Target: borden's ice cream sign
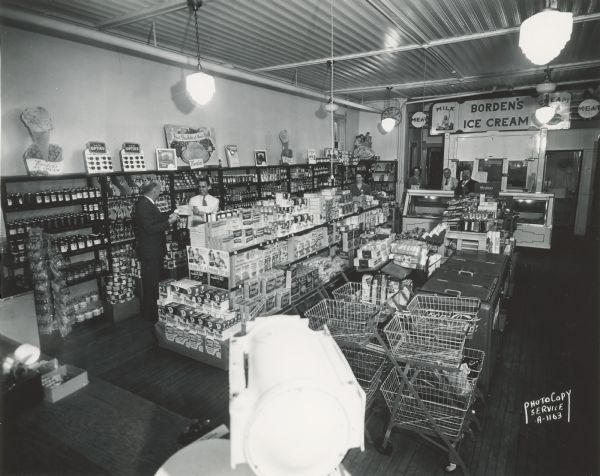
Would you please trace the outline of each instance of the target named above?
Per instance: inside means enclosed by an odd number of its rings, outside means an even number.
[[[449,103],[437,103],[432,106],[432,135],[448,132],[476,132],[510,130],[527,130],[533,128],[545,127],[549,129],[560,129],[569,128],[570,94],[566,92],[558,92],[549,97],[550,104],[555,110],[555,116],[546,124],[539,124],[535,122],[534,115],[538,105],[535,98],[528,96],[522,96],[466,101],[462,103],[455,102]]]
[[[53,128],[52,122],[48,111],[42,107],[27,108],[21,115],[21,120],[29,131],[33,142],[25,151],[23,156],[29,175],[58,175],[62,173],[63,167],[62,148],[57,145],[49,143],[50,137],[50,132]]]

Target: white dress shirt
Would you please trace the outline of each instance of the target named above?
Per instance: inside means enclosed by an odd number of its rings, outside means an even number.
[[[201,195],[197,195],[191,198],[189,202],[190,211],[192,211],[193,207],[197,207],[200,212],[209,213],[213,213],[218,211],[219,207],[219,200],[213,196],[208,194],[205,196]]]
[[[450,177],[447,179],[443,176],[442,183],[442,190],[455,190],[458,185],[458,180],[454,177]]]

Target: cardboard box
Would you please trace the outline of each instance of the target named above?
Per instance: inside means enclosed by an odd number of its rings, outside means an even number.
[[[84,387],[89,383],[87,371],[78,368],[70,365],[62,365],[54,370],[43,375],[43,380],[58,375],[64,378],[68,378],[68,380],[53,388],[44,387],[44,394],[47,401],[54,403]]]

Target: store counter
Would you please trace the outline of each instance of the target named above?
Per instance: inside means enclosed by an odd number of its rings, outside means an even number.
[[[554,200],[554,194],[515,192],[500,192],[499,198],[509,202],[509,208],[518,214],[516,229],[513,234],[516,240],[517,246],[550,249],[552,232]],[[430,190],[408,190],[404,205],[402,223],[402,231],[406,232],[415,228],[423,228],[427,231],[431,230],[442,221],[443,213],[446,209],[450,200],[454,199],[454,192],[450,191]]]
[[[439,294],[460,297],[470,297],[480,299],[481,305],[478,315],[478,324],[477,329],[472,339],[466,341],[465,347],[481,350],[485,352],[484,364],[479,379],[480,386],[487,393],[491,379],[493,367],[496,360],[499,348],[498,335],[492,331],[502,329],[504,297],[508,295],[512,255],[459,251],[438,268],[417,292],[422,293]]]

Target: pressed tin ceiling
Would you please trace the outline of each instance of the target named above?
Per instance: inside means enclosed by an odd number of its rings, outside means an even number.
[[[386,86],[392,86],[393,97],[408,99],[532,87],[544,78],[543,67],[532,65],[518,48],[518,28],[523,20],[544,8],[544,0],[334,0],[334,88],[336,96],[358,103],[378,102],[386,98]],[[330,0],[205,0],[199,12],[201,52],[208,69],[213,64],[326,94],[329,89],[327,62],[331,54],[330,35]],[[195,58],[195,40],[189,9],[185,0],[4,0],[0,12],[6,24],[11,25],[9,10],[63,22]],[[553,80],[566,86],[600,82],[600,0],[558,0],[558,10],[572,12],[575,19],[572,38],[558,57],[550,63]]]

